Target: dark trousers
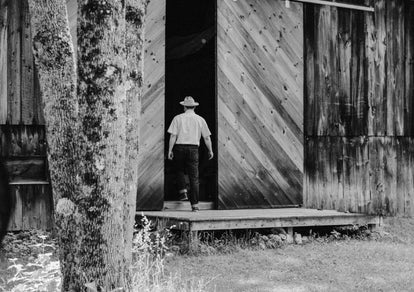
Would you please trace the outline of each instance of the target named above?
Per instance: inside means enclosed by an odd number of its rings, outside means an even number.
[[[190,185],[190,190],[189,195],[190,203],[193,205],[198,203],[199,195],[199,173],[198,168],[199,160],[198,145],[186,145],[176,144],[173,149],[174,159],[175,164],[177,173],[177,179],[179,190],[187,189],[186,188],[185,173],[187,173],[189,177]]]

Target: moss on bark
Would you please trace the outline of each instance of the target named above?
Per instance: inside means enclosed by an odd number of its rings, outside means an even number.
[[[49,161],[55,202],[57,202],[56,225],[58,231],[63,279],[62,291],[85,291],[85,283],[94,282],[99,286],[109,290],[120,287],[130,288],[128,271],[131,257],[131,247],[136,195],[138,144],[138,127],[142,78],[143,21],[148,0],[114,1],[83,0],[78,2],[78,62],[77,73],[74,61],[74,52],[70,37],[65,0],[29,0],[36,62],[38,68],[47,125],[47,137],[49,145]]]
[[[134,221],[135,215],[138,177],[139,125],[141,106],[143,72],[144,32],[144,20],[149,0],[126,0],[126,52],[127,68],[126,73],[127,89],[126,96],[127,100],[126,113],[127,120],[126,127],[126,142],[125,153],[126,161],[124,171],[124,181],[126,194],[128,198],[125,202],[124,207],[124,221],[129,222]],[[129,266],[131,259],[130,251],[132,246],[133,225],[126,225],[124,227],[125,251],[125,257]]]
[[[55,205],[59,202],[72,202],[71,208],[66,204],[60,204],[55,213],[55,224],[59,239],[61,265],[63,274],[78,279],[80,275],[74,264],[73,256],[77,252],[69,249],[69,247],[77,248],[76,228],[78,221],[76,202],[81,199],[83,195],[80,178],[77,173],[81,167],[79,140],[80,136],[78,117],[78,104],[76,92],[76,76],[74,54],[66,12],[66,2],[62,0],[49,1],[45,0],[30,0],[29,4],[33,42],[34,57],[39,75],[40,86],[46,124],[46,130],[48,146],[48,158]]]

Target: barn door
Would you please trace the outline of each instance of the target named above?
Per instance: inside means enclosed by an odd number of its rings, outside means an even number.
[[[275,0],[218,0],[217,52],[218,64],[217,68],[218,96],[218,183],[219,187],[218,204],[219,209],[246,208],[261,208],[302,204],[303,170],[303,17],[302,4],[291,2],[289,8],[285,7],[285,1]]]
[[[144,94],[141,103],[141,107],[139,159],[137,206],[137,210],[159,210],[163,208],[164,188],[164,132],[165,82],[165,24],[166,0],[158,0],[156,1],[150,1],[148,8],[146,22],[144,73]]]

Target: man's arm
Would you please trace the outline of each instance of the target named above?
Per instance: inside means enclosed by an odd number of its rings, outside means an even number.
[[[170,134],[172,135],[170,135],[169,146],[168,155],[168,159],[171,160],[173,159],[173,153],[172,151],[174,146],[177,139],[177,135]]]
[[[209,160],[211,160],[214,156],[214,154],[212,148],[212,144],[210,136],[205,136],[207,137],[203,137],[205,143],[207,148],[208,148]]]

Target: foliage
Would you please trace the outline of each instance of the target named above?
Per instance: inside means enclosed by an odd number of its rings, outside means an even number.
[[[13,275],[7,282],[13,286],[10,292],[26,292],[59,291],[61,282],[60,263],[56,260],[52,260],[53,252],[46,252],[46,248],[54,250],[56,245],[52,244],[46,244],[45,241],[48,237],[43,234],[39,233],[35,235],[42,240],[40,243],[31,244],[27,246],[41,251],[36,257],[32,257],[32,260],[25,264],[19,263],[18,258],[9,259],[12,264],[7,268],[15,273]]]
[[[60,291],[61,278],[60,265],[55,254],[56,244],[54,240],[49,238],[46,233],[34,231],[17,234],[10,233],[6,238],[4,250],[5,254],[15,256],[9,260],[10,264],[7,271],[11,273],[4,288],[0,283],[0,291],[22,292],[39,291],[53,292]],[[132,291],[147,292],[189,291],[193,292],[204,291],[208,282],[202,279],[185,278],[176,273],[167,273],[165,269],[165,259],[173,256],[168,247],[171,242],[171,233],[169,229],[158,231],[152,231],[150,222],[143,216],[141,228],[136,230],[133,239],[132,253],[133,258],[131,270],[132,280]],[[100,291],[95,283],[91,282],[86,285],[89,292]],[[122,287],[109,292],[124,291]],[[21,261],[24,257],[29,257],[27,261]]]
[[[195,255],[235,254],[242,250],[255,250],[276,249],[292,243],[298,244],[315,243],[328,243],[332,241],[347,241],[352,239],[363,240],[374,240],[387,238],[387,231],[372,231],[366,226],[350,226],[346,227],[303,229],[297,228],[293,237],[288,235],[283,228],[213,232],[201,232],[198,239],[190,252],[187,242],[187,234],[174,232],[172,229],[152,230],[150,221],[143,215],[141,223],[134,233],[132,249],[133,263],[131,268],[132,282],[132,291],[154,292],[163,291],[205,291],[209,281],[204,278],[181,277],[178,271],[165,268],[168,260],[178,254],[187,253]],[[9,269],[5,271],[9,274],[7,284],[3,288],[0,283],[0,291],[59,291],[61,281],[60,266],[55,254],[56,244],[53,238],[42,232],[32,231],[14,234],[10,233],[5,239],[4,252],[10,259]],[[94,282],[86,284],[89,292],[99,291]],[[111,292],[124,290],[120,288]],[[21,260],[26,257],[29,260]]]
[[[207,282],[202,279],[198,280],[194,279],[183,278],[178,274],[168,274],[165,270],[165,258],[174,255],[170,252],[166,243],[171,241],[172,235],[169,229],[164,230],[160,232],[151,232],[150,223],[144,215],[142,222],[142,227],[135,235],[133,241],[133,260],[132,273],[133,277],[132,281],[133,287],[133,291],[146,291],[151,292],[172,291],[204,291]]]

